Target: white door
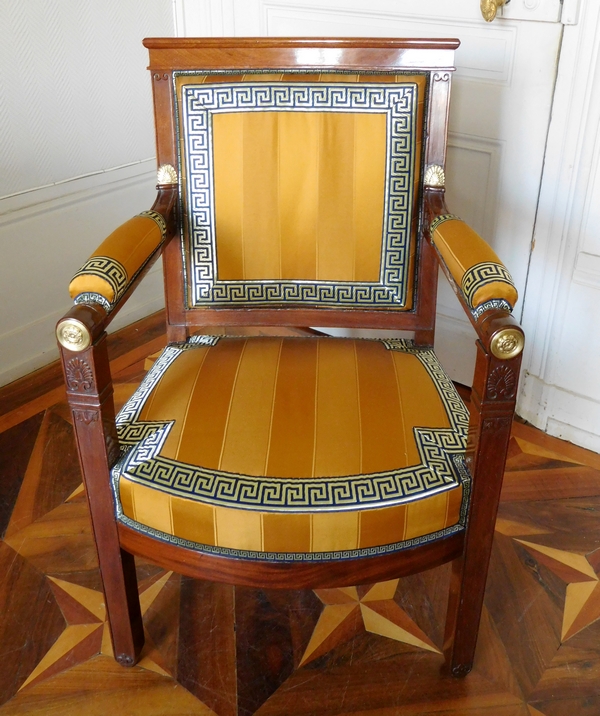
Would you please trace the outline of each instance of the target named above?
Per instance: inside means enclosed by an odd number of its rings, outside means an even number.
[[[447,203],[452,212],[461,216],[489,241],[511,271],[521,297],[515,313],[518,320],[521,316],[555,79],[562,32],[560,0],[512,0],[491,24],[483,20],[477,0],[177,0],[178,34],[192,36],[212,35],[458,37],[462,43],[456,55],[457,71],[453,80],[447,174]],[[452,378],[470,386],[472,378],[475,334],[443,277],[440,281],[436,349]],[[457,334],[469,340],[457,342]]]

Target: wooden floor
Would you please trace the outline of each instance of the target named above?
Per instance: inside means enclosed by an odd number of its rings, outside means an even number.
[[[283,716],[374,715],[599,716],[600,708],[600,457],[515,422],[474,671],[462,681],[440,674],[442,632],[448,571],[446,566],[415,577],[359,589],[304,591],[265,591],[196,582],[139,562],[147,645],[140,666],[125,670],[113,662],[89,521],[73,441],[70,417],[55,369],[51,369],[0,391],[0,716],[9,714],[138,715],[195,714]],[[113,367],[117,374],[116,401],[122,405],[144,375],[143,358],[165,343],[156,320],[150,319],[112,341]]]

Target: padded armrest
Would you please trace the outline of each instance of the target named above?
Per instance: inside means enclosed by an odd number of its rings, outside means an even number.
[[[472,229],[458,217],[450,214],[445,214],[435,218],[430,225],[431,238],[447,268],[461,290],[468,306],[474,311],[484,304],[495,302],[512,310],[518,298],[518,294],[510,274],[490,246]]]
[[[100,303],[110,312],[131,283],[152,257],[165,240],[167,233],[167,224],[162,214],[152,210],[143,212],[129,220],[108,236],[73,278],[69,286],[70,295],[76,302],[90,300]]]

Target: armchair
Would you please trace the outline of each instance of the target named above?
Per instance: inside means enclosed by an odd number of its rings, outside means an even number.
[[[58,324],[57,332],[99,559],[115,656],[121,665],[134,665],[144,642],[135,574],[134,554],[192,577],[252,586],[310,588],[356,585],[403,576],[453,561],[444,650],[452,674],[465,676],[472,664],[517,388],[523,333],[510,314],[517,297],[510,275],[487,244],[444,206],[448,102],[456,39],[148,39],[157,131],[158,197],[152,209],[130,220],[108,238],[76,275],[69,288],[76,304]],[[116,418],[104,331],[149,266],[161,253],[164,259],[168,346]],[[438,264],[442,266],[478,335],[470,415],[433,352]],[[314,337],[214,337],[196,334],[198,327],[245,325],[357,327],[413,331],[415,340]]]

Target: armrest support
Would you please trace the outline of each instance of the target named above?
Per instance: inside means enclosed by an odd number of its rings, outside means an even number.
[[[165,242],[173,233],[175,225],[175,212],[177,192],[175,186],[164,187],[158,186],[159,192],[152,209],[137,215],[122,225],[108,237],[103,242],[71,280],[69,291],[76,304],[93,302],[102,305],[108,314],[112,313],[124,297],[158,257]]]

